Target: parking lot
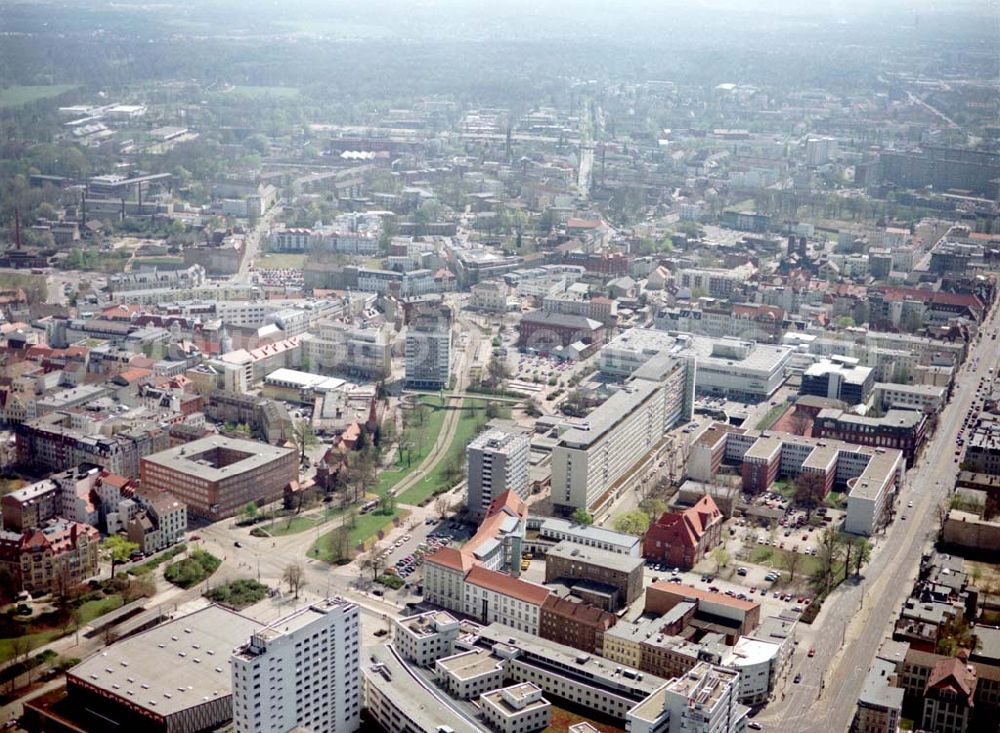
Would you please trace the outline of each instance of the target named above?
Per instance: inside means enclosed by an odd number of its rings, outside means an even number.
[[[655,582],[667,581],[721,593],[742,600],[751,600],[762,605],[762,616],[773,615],[797,609],[801,610],[811,601],[806,593],[792,591],[784,581],[788,575],[771,570],[737,562],[733,562],[719,574],[715,574],[715,564],[709,561],[710,567],[702,571],[696,569],[688,572],[647,561],[643,582],[647,586]],[[641,615],[641,605],[636,603],[637,607],[629,617]],[[747,571],[745,575],[740,574],[741,568]]]
[[[421,582],[422,574],[423,557],[441,547],[458,546],[471,536],[471,529],[460,522],[448,519],[442,522],[434,518],[429,518],[421,524],[415,527],[383,550],[383,565],[385,574],[396,575],[407,583],[403,590],[409,589],[416,591]],[[391,593],[387,588],[382,592]]]

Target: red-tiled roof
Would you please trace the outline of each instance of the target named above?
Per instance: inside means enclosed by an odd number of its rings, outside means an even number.
[[[527,506],[525,501],[514,491],[508,489],[493,500],[488,509],[487,514],[489,517],[502,511],[506,511],[522,518],[525,514]]]
[[[151,370],[143,368],[131,368],[121,372],[116,376],[130,384],[134,383],[153,374]]]
[[[717,593],[681,584],[676,584],[665,581],[661,581],[651,585],[648,589],[682,597],[708,601],[730,606],[744,611],[748,611],[758,606],[758,602],[740,600],[721,593]]]
[[[549,595],[550,591],[542,586],[527,582],[499,572],[477,565],[468,572],[465,582],[531,604],[541,606]]]
[[[974,666],[968,665],[958,658],[943,660],[934,665],[928,678],[926,691],[934,690],[949,691],[957,695],[965,697],[968,705],[972,706],[977,680],[977,674]]]
[[[454,548],[446,547],[440,549],[424,558],[425,562],[442,566],[460,572],[465,573],[471,570],[475,564],[474,559],[468,554]]]

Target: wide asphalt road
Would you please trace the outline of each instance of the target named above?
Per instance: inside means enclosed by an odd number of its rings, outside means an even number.
[[[844,585],[830,597],[808,633],[816,657],[807,658],[807,644],[800,644],[792,660],[791,667],[776,693],[778,698],[757,719],[766,729],[803,733],[825,733],[849,730],[864,679],[884,638],[888,638],[903,602],[908,595],[918,572],[920,556],[932,542],[938,528],[938,508],[947,498],[957,476],[956,437],[974,400],[979,381],[996,365],[1000,341],[991,340],[998,329],[995,308],[984,326],[982,340],[970,349],[970,353],[957,378],[952,400],[942,411],[934,437],[925,448],[921,460],[907,475],[906,485],[901,493],[897,518],[881,537],[873,537],[877,548],[860,584]],[[799,685],[791,680],[797,672],[803,676]]]

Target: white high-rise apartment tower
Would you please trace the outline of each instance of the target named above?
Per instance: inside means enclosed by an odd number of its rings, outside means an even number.
[[[327,599],[298,610],[253,634],[247,644],[235,650],[231,658],[234,726],[237,733],[283,733],[300,727],[316,733],[349,733],[359,728],[362,696],[359,678],[359,611],[356,605],[340,600]]]
[[[493,500],[508,490],[512,490],[522,498],[528,498],[528,470],[530,441],[524,433],[495,429],[490,429],[478,436],[467,446],[468,470],[468,509],[476,518],[483,518]]]

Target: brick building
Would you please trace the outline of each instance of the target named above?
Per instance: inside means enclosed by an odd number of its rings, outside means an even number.
[[[711,496],[705,495],[689,508],[665,513],[650,526],[644,537],[643,554],[646,559],[664,562],[673,567],[690,569],[719,543],[724,519]]]
[[[539,637],[576,648],[589,653],[599,653],[603,634],[617,622],[617,615],[585,603],[581,603],[550,595],[542,605],[539,626]]]
[[[918,450],[926,436],[927,424],[927,416],[922,410],[890,409],[881,417],[873,417],[861,416],[835,409],[826,409],[820,411],[817,415],[812,428],[812,436],[819,438],[831,438],[858,445],[893,448],[902,451],[907,460],[908,464],[912,465]]]
[[[61,519],[51,521],[43,526],[28,530],[22,534],[4,531],[0,533],[0,566],[4,567],[14,580],[16,589],[28,591],[34,595],[63,592],[98,574],[98,549],[100,534],[96,528],[75,522]]]
[[[604,342],[605,329],[603,324],[584,316],[540,311],[531,311],[523,316],[518,326],[519,334],[518,346],[528,348],[541,352],[548,353],[577,342],[581,342],[595,348]]]
[[[253,441],[213,436],[165,450],[143,458],[141,464],[141,479],[144,488],[150,492],[167,491],[185,503],[190,514],[214,521],[234,515],[250,502],[267,503],[281,499],[286,488],[298,479],[298,454],[294,448],[273,446]]]
[[[693,618],[688,622],[695,626],[699,620],[707,621],[718,630],[725,626],[729,635],[735,636],[748,634],[758,626],[760,621],[760,604],[753,601],[743,601],[726,595],[679,584],[662,581],[653,584],[647,588],[644,614],[662,616],[679,604],[696,603],[696,610]]]
[[[601,586],[605,586],[611,597],[612,610],[616,610],[624,605],[630,604],[641,594],[644,564],[643,560],[595,548],[585,547],[569,542],[561,542],[547,552],[546,559],[546,582],[550,583],[558,580],[567,581],[584,581]]]

